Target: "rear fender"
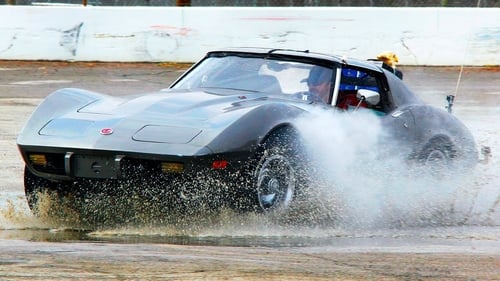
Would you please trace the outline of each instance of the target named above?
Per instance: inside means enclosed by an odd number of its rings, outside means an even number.
[[[473,162],[477,159],[477,153],[476,144],[474,138],[466,126],[457,118],[444,110],[433,108],[429,106],[421,106],[410,109],[415,117],[415,120],[420,120],[417,123],[417,134],[416,143],[421,145],[416,149],[416,153],[418,153],[424,149],[426,145],[438,141],[452,146],[453,158],[463,159]]]

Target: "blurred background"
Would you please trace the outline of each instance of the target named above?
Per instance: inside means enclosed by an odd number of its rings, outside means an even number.
[[[308,6],[315,7],[321,6],[330,7],[486,7],[500,7],[500,0],[0,0],[0,5],[42,5],[65,4],[103,6],[227,6],[258,7],[291,7],[295,6],[300,7]]]

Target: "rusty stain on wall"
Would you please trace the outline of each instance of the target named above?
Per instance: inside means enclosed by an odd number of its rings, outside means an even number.
[[[136,34],[121,35],[111,34],[101,33],[97,33],[93,35],[95,36],[93,37],[98,38],[131,38],[136,37]]]
[[[155,30],[166,31],[170,34],[171,33],[172,35],[187,36],[192,32],[192,29],[190,28],[185,27],[181,27],[165,25],[154,25],[150,27]]]

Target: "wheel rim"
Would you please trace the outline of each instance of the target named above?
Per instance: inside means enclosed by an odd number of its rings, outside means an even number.
[[[259,205],[262,209],[266,211],[286,208],[291,202],[296,183],[295,172],[289,161],[288,161],[286,157],[279,155],[273,155],[273,156],[265,158],[258,172],[257,181],[257,189]]]
[[[439,167],[446,167],[448,164],[448,160],[446,154],[439,150],[432,150],[428,155],[425,162],[425,165],[429,165]]]
[[[450,163],[449,160],[447,156],[443,151],[439,150],[432,150],[427,156],[425,160],[425,166],[430,168],[429,172],[431,176],[435,177],[436,178],[440,178],[446,175],[449,170],[450,166],[449,167]]]

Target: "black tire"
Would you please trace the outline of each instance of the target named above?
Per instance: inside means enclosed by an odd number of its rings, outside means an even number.
[[[77,220],[74,205],[74,201],[70,200],[71,196],[62,190],[67,189],[68,185],[64,183],[50,181],[35,175],[25,166],[24,175],[24,181],[25,193],[28,205],[31,211],[35,216],[44,218],[45,219],[51,219],[66,221]]]
[[[259,158],[253,174],[256,198],[256,206],[259,211],[266,212],[279,212],[289,209],[308,183],[308,176],[303,166],[306,161],[304,151],[300,143],[300,137],[292,128],[281,128],[268,137],[263,146],[263,150]]]
[[[439,177],[446,176],[449,172],[453,170],[453,161],[456,156],[456,152],[453,146],[449,141],[441,139],[434,139],[424,146],[424,147],[419,155],[418,160],[419,163],[424,169],[430,175]]]
[[[39,209],[38,207],[41,194],[47,191],[52,183],[45,179],[39,177],[35,175],[25,166],[24,173],[24,183],[25,193],[28,205],[30,209],[34,215],[39,215]]]

